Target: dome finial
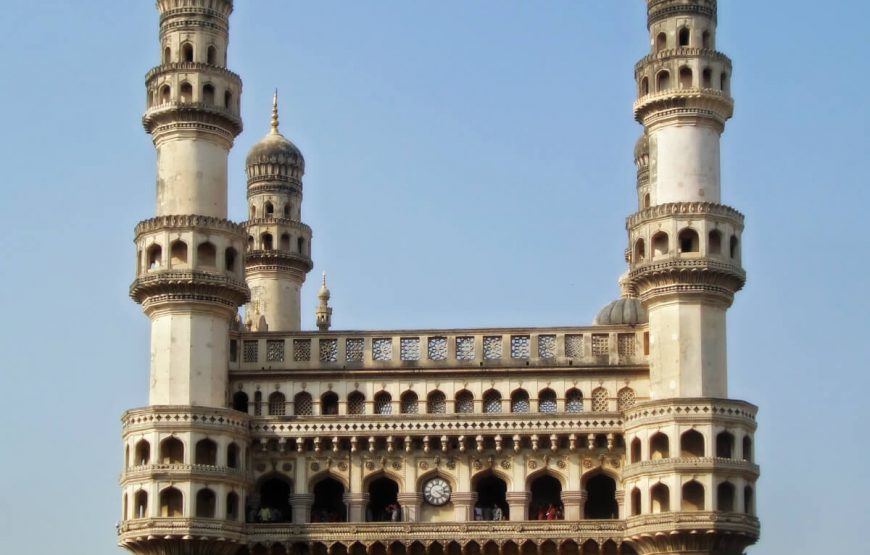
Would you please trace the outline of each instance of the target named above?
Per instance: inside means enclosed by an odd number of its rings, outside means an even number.
[[[278,131],[279,122],[278,111],[278,91],[276,87],[273,97],[272,113],[271,122],[271,132],[277,135]]]

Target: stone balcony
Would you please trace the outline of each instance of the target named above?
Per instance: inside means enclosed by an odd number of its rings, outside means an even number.
[[[718,457],[680,457],[676,458],[666,458],[643,461],[626,465],[622,476],[624,480],[641,474],[682,472],[683,473],[693,473],[713,471],[729,474],[742,474],[745,478],[753,480],[758,478],[760,471],[758,465],[741,459],[734,459]]]
[[[241,469],[215,465],[197,464],[168,463],[166,464],[152,464],[133,466],[124,471],[120,480],[122,484],[129,482],[139,482],[143,480],[188,480],[197,479],[216,482],[227,481],[235,483],[247,481],[247,473]]]

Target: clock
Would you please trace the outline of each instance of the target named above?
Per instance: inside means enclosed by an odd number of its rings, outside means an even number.
[[[436,477],[431,479],[424,485],[423,492],[425,501],[434,506],[441,506],[445,504],[450,500],[451,492],[451,488],[448,482],[441,478]]]

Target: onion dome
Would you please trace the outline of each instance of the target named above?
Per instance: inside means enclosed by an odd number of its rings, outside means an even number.
[[[248,153],[246,160],[247,175],[249,179],[255,178],[272,177],[284,178],[288,177],[299,178],[304,174],[304,158],[299,148],[281,134],[278,129],[279,123],[276,91],[273,101],[271,128],[268,134],[252,146]]]
[[[329,301],[331,294],[326,284],[326,274],[327,273],[323,272],[322,277],[322,284],[319,290],[317,296],[319,300],[325,301]]]
[[[601,309],[593,320],[593,325],[636,325],[648,323],[648,315],[639,298],[636,297],[636,293],[628,278],[628,274],[624,273],[618,281],[621,291],[621,298],[611,302]]]

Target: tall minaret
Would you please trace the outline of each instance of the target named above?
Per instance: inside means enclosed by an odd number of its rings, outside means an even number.
[[[243,227],[227,220],[227,158],[234,139],[243,128],[239,114],[240,78],[225,68],[230,16],[233,6],[232,0],[159,0],[161,63],[146,75],[147,107],[142,123],[153,140],[157,155],[156,216],[136,225],[137,273],[129,295],[142,306],[151,323],[149,406],[128,410],[122,419],[126,461],[121,480],[123,500],[119,544],[140,554],[235,553],[242,538],[246,477],[243,471],[247,429],[246,417],[227,408],[229,329],[239,307],[249,299],[243,268],[245,237]],[[217,524],[202,527],[203,517]]]
[[[300,150],[279,132],[277,92],[273,98],[271,128],[267,135],[251,148],[246,159],[247,191],[249,218],[245,225],[247,231],[246,280],[251,292],[251,302],[246,305],[245,324],[253,331],[298,331],[301,324],[300,301],[302,284],[312,267],[311,252],[311,228],[301,222],[302,178],[304,171],[304,159]]]
[[[759,525],[754,513],[754,487],[760,470],[751,462],[756,408],[746,402],[727,399],[726,312],[745,280],[740,251],[743,215],[721,203],[720,136],[734,108],[730,93],[731,61],[716,49],[717,0],[647,0],[651,52],[635,65],[638,94],[633,113],[645,129],[636,146],[638,210],[627,219],[630,285],[648,311],[650,400],[626,411],[625,440],[629,447],[623,476],[626,495],[626,538],[639,554],[739,555],[758,538]]]

